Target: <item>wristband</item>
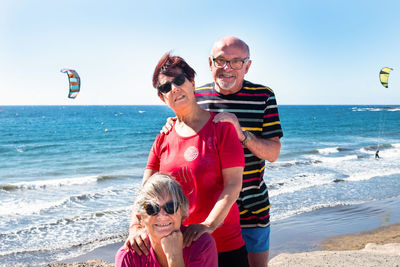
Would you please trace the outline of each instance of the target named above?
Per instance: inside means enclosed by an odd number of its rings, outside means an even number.
[[[246,145],[246,144],[252,137],[250,132],[246,130],[244,131],[243,132],[244,136],[245,134],[245,138],[242,142],[241,141],[242,145]]]

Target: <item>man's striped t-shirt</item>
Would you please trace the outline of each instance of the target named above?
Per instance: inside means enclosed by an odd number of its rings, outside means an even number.
[[[245,80],[242,88],[239,92],[229,95],[223,95],[217,92],[214,87],[214,83],[207,84],[196,89],[195,94],[198,104],[205,109],[216,113],[223,112],[227,112],[234,113],[238,119],[242,129],[249,131],[258,137],[264,138],[283,137],[275,95],[272,89],[262,85],[254,84]],[[269,215],[270,205],[268,195],[268,191],[263,177],[265,166],[265,160],[259,158],[252,154],[248,149],[244,147],[245,161],[245,167],[243,175],[243,184],[241,192],[237,202],[239,207],[241,224],[242,228],[265,227],[270,224]]]

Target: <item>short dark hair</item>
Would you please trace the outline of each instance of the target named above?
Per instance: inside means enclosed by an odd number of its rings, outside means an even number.
[[[168,52],[161,57],[161,58],[155,68],[153,75],[153,87],[157,89],[157,88],[160,84],[158,79],[160,74],[162,74],[170,77],[174,77],[178,74],[180,74],[181,73],[176,70],[180,69],[186,76],[188,80],[192,82],[194,81],[195,71],[188,64],[184,59],[178,56],[173,56]]]

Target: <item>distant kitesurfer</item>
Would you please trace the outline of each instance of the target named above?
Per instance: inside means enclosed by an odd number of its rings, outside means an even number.
[[[379,150],[377,150],[375,154],[375,158],[377,159],[380,158],[379,155]]]

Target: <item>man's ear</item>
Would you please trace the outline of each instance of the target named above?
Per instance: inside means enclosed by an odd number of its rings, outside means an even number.
[[[246,65],[245,69],[245,73],[246,75],[251,65],[252,61],[250,60],[249,60]]]
[[[211,57],[207,58],[209,59],[209,64],[210,70],[212,70],[212,66],[213,62]]]

